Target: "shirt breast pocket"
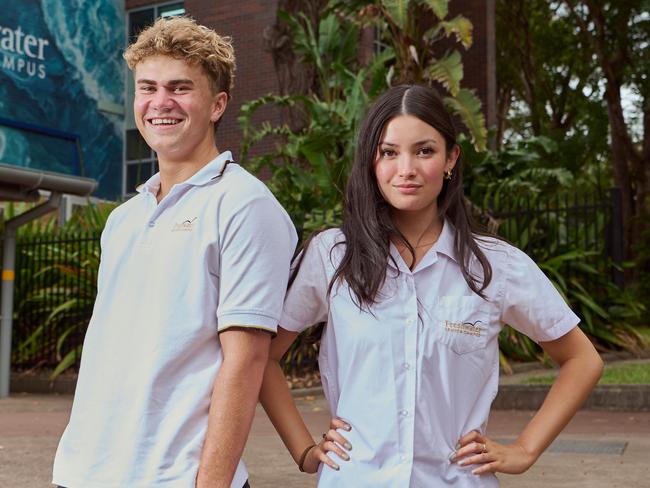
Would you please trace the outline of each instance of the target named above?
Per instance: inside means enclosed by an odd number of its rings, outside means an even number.
[[[445,345],[457,354],[466,354],[485,349],[487,342],[489,327],[489,303],[478,296],[439,296],[435,316],[435,335],[436,341]]]

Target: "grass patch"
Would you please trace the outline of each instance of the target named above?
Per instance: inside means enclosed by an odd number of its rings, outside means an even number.
[[[598,384],[600,385],[621,384],[650,384],[650,362],[644,363],[606,366],[602,377]],[[542,376],[528,378],[522,381],[521,384],[552,384],[556,375],[546,375]]]

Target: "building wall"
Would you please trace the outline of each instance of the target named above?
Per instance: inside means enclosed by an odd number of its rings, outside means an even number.
[[[235,159],[239,159],[241,135],[237,118],[241,104],[266,94],[278,91],[278,83],[271,55],[265,51],[263,43],[263,30],[275,22],[277,0],[184,0],[185,12],[202,24],[212,28],[220,34],[232,37],[237,61],[235,85],[229,105],[218,129],[217,143],[220,150],[233,150]],[[268,120],[273,123],[280,121],[280,112],[269,107],[260,110],[256,117],[256,121]],[[124,5],[127,10],[160,3],[152,0],[127,0]],[[259,154],[269,147],[272,141],[264,141],[251,150],[251,154]]]
[[[126,0],[125,3],[125,10],[129,10],[137,8],[156,4],[161,3],[159,0]]]
[[[199,22],[213,28],[218,32],[232,37],[237,57],[237,72],[233,97],[218,132],[218,144],[220,149],[232,149],[238,159],[241,136],[237,118],[241,104],[271,92],[278,93],[278,82],[271,55],[264,49],[263,30],[275,22],[277,0],[185,0],[186,12]],[[472,21],[474,42],[468,51],[461,50],[463,56],[465,72],[464,86],[474,88],[482,101],[488,127],[493,126],[496,119],[496,96],[494,14],[494,0],[451,0],[450,5],[450,17],[461,13]],[[257,121],[266,120],[275,123],[281,120],[280,111],[269,108],[258,111]],[[126,0],[126,9],[157,3],[147,0]],[[268,148],[272,141],[266,141],[253,148],[252,154],[258,154]]]
[[[271,92],[278,93],[278,83],[272,57],[264,48],[263,34],[264,28],[275,23],[277,2],[272,0],[222,0],[218,2],[211,0],[185,0],[186,11],[199,22],[216,30],[218,33],[232,37],[237,61],[237,69],[233,97],[218,130],[217,142],[220,149],[233,149],[235,159],[239,159],[239,150],[241,139],[241,132],[237,119],[241,104]],[[259,111],[256,121],[266,120],[276,124],[280,119],[279,111],[268,107]],[[252,154],[263,152],[272,142],[266,141],[252,149]]]

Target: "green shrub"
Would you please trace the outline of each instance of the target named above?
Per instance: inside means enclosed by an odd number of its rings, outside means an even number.
[[[16,337],[22,337],[22,331],[29,330],[29,334],[17,343],[12,355],[12,361],[16,364],[29,364],[33,366],[54,361],[57,365],[52,374],[52,379],[77,362],[81,352],[81,342],[92,313],[96,292],[96,280],[100,257],[99,236],[111,211],[118,204],[102,203],[79,208],[68,222],[58,228],[56,214],[50,214],[19,228],[17,238],[16,275],[14,294],[14,328]],[[9,218],[26,210],[27,205],[10,205],[4,215]]]

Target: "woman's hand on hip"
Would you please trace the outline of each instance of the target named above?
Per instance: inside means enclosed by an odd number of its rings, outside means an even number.
[[[536,460],[536,456],[528,452],[520,445],[516,443],[508,444],[500,444],[481,434],[477,431],[473,431],[458,440],[458,447],[450,457],[450,461],[462,466],[472,467],[472,473],[478,475],[500,472],[510,474],[520,474],[529,469]]]
[[[322,439],[317,445],[308,452],[303,465],[304,471],[310,473],[316,472],[321,462],[328,466],[332,469],[339,470],[339,465],[327,454],[330,452],[334,453],[341,460],[348,461],[350,458],[346,451],[350,451],[352,447],[346,438],[336,430],[339,429],[347,431],[351,431],[350,425],[338,418],[335,417],[330,420],[330,428],[327,432],[323,434]]]

